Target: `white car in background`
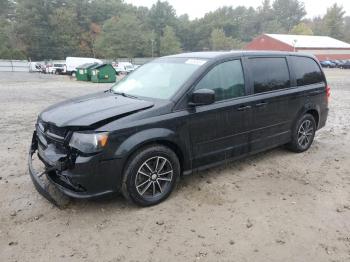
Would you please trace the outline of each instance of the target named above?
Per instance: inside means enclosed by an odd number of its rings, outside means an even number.
[[[48,68],[48,73],[53,74],[66,74],[66,64],[60,63],[55,63],[51,65]]]
[[[133,65],[131,63],[127,62],[120,62],[112,64],[117,73],[122,73],[127,74],[131,73],[135,69]]]

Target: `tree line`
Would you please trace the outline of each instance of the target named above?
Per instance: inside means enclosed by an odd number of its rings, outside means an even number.
[[[219,50],[229,50],[241,48],[255,37],[263,33],[279,33],[327,35],[345,41],[350,41],[350,17],[346,16],[342,6],[335,4],[329,7],[325,15],[306,20],[306,11],[303,2],[296,0],[263,0],[258,8],[240,6],[236,7],[227,6],[208,13],[202,18],[190,20],[188,15],[177,15],[174,8],[167,1],[158,1],[151,8],[137,7],[119,0],[0,0],[0,59],[29,59],[33,60],[56,59],[63,59],[67,56],[82,56],[112,59],[122,57],[132,58],[139,57],[159,56],[188,51]]]

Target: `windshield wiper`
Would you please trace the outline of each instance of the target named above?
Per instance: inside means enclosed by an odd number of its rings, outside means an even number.
[[[137,99],[138,97],[124,93],[125,92],[116,92],[111,89],[111,93],[112,92],[117,95],[123,96],[124,97]]]

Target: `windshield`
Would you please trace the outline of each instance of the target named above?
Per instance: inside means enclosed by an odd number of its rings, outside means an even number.
[[[148,97],[158,99],[170,99],[181,87],[192,74],[207,61],[203,60],[178,58],[169,58],[167,59],[160,59],[144,65],[122,80],[113,87],[112,88],[113,91],[119,93],[123,93],[134,96]]]

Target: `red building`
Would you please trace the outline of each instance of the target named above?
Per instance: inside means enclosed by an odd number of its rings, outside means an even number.
[[[268,50],[281,51],[300,52],[312,54],[316,56],[320,61],[325,60],[339,60],[350,59],[350,44],[330,37],[324,36],[293,35],[277,34],[264,34],[256,38],[245,47],[246,50]]]

